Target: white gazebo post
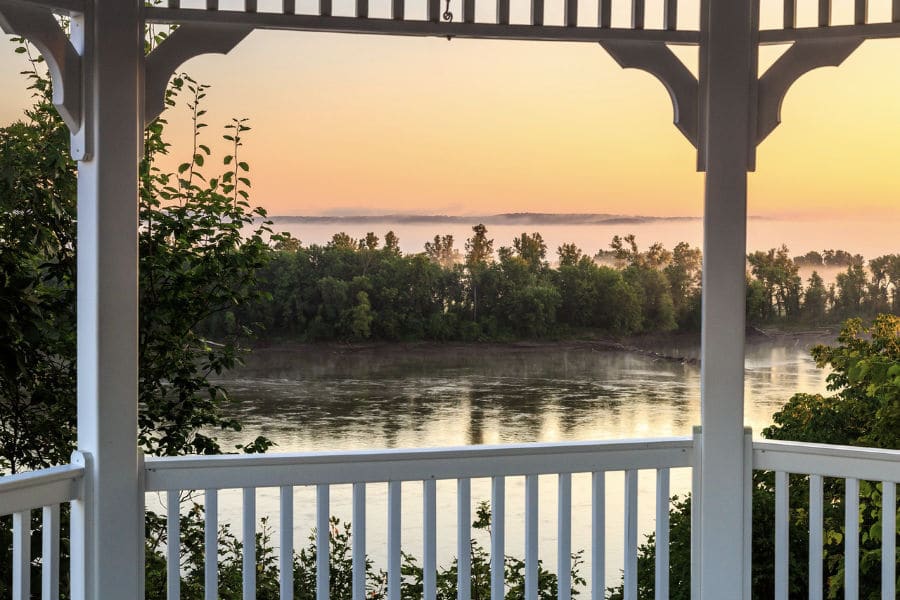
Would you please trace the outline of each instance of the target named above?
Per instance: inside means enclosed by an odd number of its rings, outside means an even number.
[[[752,122],[756,69],[753,2],[749,0],[706,0],[702,18],[704,23],[701,51],[702,158],[706,167],[704,219],[701,400],[702,426],[700,513],[700,597],[705,600],[742,599],[746,592],[745,572],[746,550],[745,511],[750,510],[745,495],[745,461],[743,423],[747,174],[751,164],[756,140]]]
[[[78,200],[77,294],[78,372],[78,448],[86,464],[85,500],[73,503],[73,597],[92,600],[138,598],[143,587],[143,508],[136,437],[137,428],[138,230],[138,170],[141,147],[141,98],[143,65],[143,32],[139,0],[94,0],[82,21],[75,22],[75,35],[83,40],[86,136],[89,155],[79,163]]]

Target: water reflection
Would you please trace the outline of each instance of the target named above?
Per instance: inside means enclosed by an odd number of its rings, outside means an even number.
[[[416,346],[361,349],[335,348],[259,350],[225,383],[234,400],[229,411],[244,423],[244,432],[221,436],[228,446],[263,434],[278,444],[274,451],[293,451],[441,446],[689,435],[692,425],[699,423],[699,366],[623,352],[598,351],[589,345],[506,346]],[[745,420],[757,433],[771,422],[771,416],[794,392],[824,392],[826,374],[815,368],[806,348],[818,339],[783,343],[758,343],[747,346]],[[617,583],[622,562],[622,474],[607,474],[607,585]],[[455,490],[450,482],[439,484],[438,556],[444,565],[455,553]],[[383,564],[387,489],[370,485],[368,514],[370,553],[376,564]],[[554,477],[541,477],[541,559],[554,565],[556,485]],[[523,546],[524,490],[519,477],[507,482],[508,553],[521,554]],[[589,485],[584,477],[573,478],[573,548],[590,548]],[[421,485],[404,484],[404,506],[413,507],[403,525],[403,549],[421,556]],[[641,473],[639,525],[642,532],[652,531],[655,498],[652,473]],[[303,542],[315,518],[312,500],[296,503],[296,544]],[[332,513],[349,521],[351,510],[349,489],[332,491]],[[240,499],[223,494],[220,504],[224,520],[240,521]],[[260,490],[260,514],[270,511],[277,527],[277,496],[273,490]],[[689,472],[682,470],[672,474],[672,493],[684,494],[689,486]],[[697,347],[656,349],[666,355],[697,356]],[[473,482],[473,499],[489,498],[488,482]]]

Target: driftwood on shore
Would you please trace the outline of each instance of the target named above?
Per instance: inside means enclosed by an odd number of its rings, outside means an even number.
[[[700,358],[664,354],[659,352],[636,346],[610,341],[600,341],[598,342],[592,342],[592,349],[599,351],[607,351],[612,350],[633,353],[652,358],[656,360],[666,361],[689,365],[700,365]]]

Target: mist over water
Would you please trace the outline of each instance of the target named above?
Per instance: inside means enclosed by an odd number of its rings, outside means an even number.
[[[494,248],[511,245],[513,238],[524,232],[540,232],[547,244],[550,261],[556,258],[556,249],[564,243],[574,243],[586,253],[592,255],[601,249],[608,250],[613,235],[635,234],[642,249],[658,241],[670,249],[682,241],[702,248],[702,223],[701,219],[628,218],[605,216],[608,220],[582,224],[576,215],[562,223],[559,215],[550,215],[543,219],[487,219],[488,236],[494,239]],[[823,218],[819,219],[751,218],[748,222],[748,252],[773,248],[786,244],[794,255],[801,255],[811,250],[839,248],[854,254],[861,254],[867,259],[900,251],[898,240],[900,220],[887,218],[856,219]],[[326,244],[340,230],[356,238],[363,238],[370,230],[383,239],[385,233],[391,229],[400,237],[400,249],[406,253],[423,252],[424,244],[436,235],[452,234],[460,251],[464,251],[465,240],[472,235],[471,227],[486,219],[481,217],[454,217],[428,222],[418,218],[338,217],[325,221],[299,222],[290,218],[275,217],[275,232],[287,231],[306,244]]]
[[[415,447],[659,437],[690,434],[692,426],[699,423],[699,366],[626,352],[599,351],[584,344],[467,345],[378,346],[367,349],[336,346],[262,349],[251,354],[247,364],[223,381],[235,402],[228,409],[245,424],[242,433],[222,435],[224,448],[263,434],[277,443],[274,452]],[[779,343],[748,344],[746,361],[745,418],[757,437],[761,429],[771,423],[771,416],[794,392],[825,392],[825,372],[815,368],[807,348],[821,339],[801,338]],[[607,534],[607,585],[618,584],[622,563],[623,474],[610,472],[606,477]],[[367,549],[377,566],[384,566],[386,554],[387,485],[367,486]],[[540,558],[554,571],[556,557],[556,477],[540,477]],[[438,558],[446,566],[455,554],[456,508],[455,481],[438,482]],[[507,479],[507,554],[524,556],[524,478]],[[422,557],[421,483],[403,483],[403,549]],[[590,476],[573,476],[573,549],[590,548]],[[295,507],[295,545],[303,544],[315,521],[315,489],[297,488]],[[642,533],[652,532],[655,501],[654,472],[640,473],[639,526]],[[351,514],[350,486],[334,486],[330,512],[349,522]],[[224,520],[240,523],[240,490],[221,492],[220,507]],[[272,524],[277,527],[278,490],[263,489],[258,492],[260,514],[272,513]],[[672,493],[682,495],[690,489],[690,471],[672,470]],[[489,480],[472,481],[473,502],[490,498]],[[666,355],[697,356],[697,347],[657,347]],[[589,573],[589,556],[582,572]]]

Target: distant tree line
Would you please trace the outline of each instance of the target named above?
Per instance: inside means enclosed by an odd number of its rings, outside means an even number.
[[[595,335],[619,336],[652,332],[699,331],[702,257],[700,250],[682,241],[670,250],[657,243],[642,251],[633,235],[614,236],[608,249],[590,257],[574,244],[560,245],[552,268],[546,244],[540,233],[524,233],[496,251],[485,225],[478,224],[460,249],[452,235],[437,235],[417,254],[402,254],[397,236],[389,231],[382,240],[372,232],[360,240],[339,232],[326,245],[303,245],[298,239],[283,235],[273,246],[271,259],[257,276],[263,299],[243,307],[235,321],[258,323],[266,336],[306,341],[429,340],[481,341]],[[900,313],[900,255],[887,255],[868,261],[839,249],[792,258],[786,246],[748,255],[747,292],[747,321],[750,326],[835,324],[848,317],[872,316],[880,312]],[[798,272],[801,267],[846,267],[830,285],[815,270],[804,284]],[[228,328],[231,315],[224,315],[209,325],[214,329]]]

